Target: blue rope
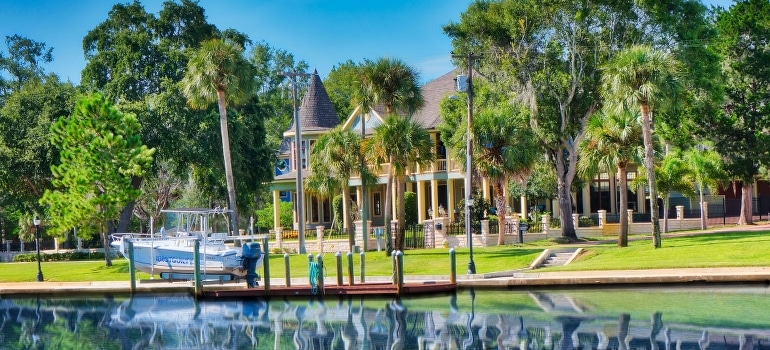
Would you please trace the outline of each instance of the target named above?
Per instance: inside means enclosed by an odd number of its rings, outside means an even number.
[[[318,280],[319,272],[318,263],[316,262],[309,262],[309,280],[311,288],[311,292],[314,296],[318,294]]]

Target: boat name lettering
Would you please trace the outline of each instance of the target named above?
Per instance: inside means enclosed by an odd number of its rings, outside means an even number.
[[[156,263],[167,263],[179,265],[193,265],[193,260],[189,259],[173,257],[157,256],[156,259]]]

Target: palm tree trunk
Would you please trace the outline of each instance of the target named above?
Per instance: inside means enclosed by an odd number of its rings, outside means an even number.
[[[224,90],[217,90],[218,106],[220,118],[220,126],[224,163],[227,187],[228,195],[228,205],[232,212],[230,214],[230,224],[231,236],[238,232],[236,196],[231,161],[227,116],[225,94]]]
[[[628,239],[629,225],[627,211],[628,207],[627,182],[627,172],[625,164],[621,163],[617,168],[619,179],[620,204],[618,242],[618,247],[628,247]]]
[[[397,241],[397,249],[404,251],[405,247],[405,182],[403,176],[398,176],[396,183],[397,199],[398,224]]]
[[[739,220],[737,225],[748,225],[753,224],[752,208],[753,184],[748,181],[743,181],[743,184],[741,192],[741,207]]]
[[[702,185],[698,185],[699,198],[700,218],[701,230],[705,230],[706,228],[706,221],[705,212],[704,197],[702,189]]]
[[[646,101],[641,104],[642,129],[644,146],[645,152],[644,163],[648,180],[649,193],[650,199],[651,217],[653,232],[653,244],[656,249],[662,247],[659,219],[659,208],[657,200],[657,192],[654,165],[654,159],[652,139],[651,119],[649,105]]]
[[[351,211],[350,190],[349,186],[342,186],[342,191],[343,213],[343,221],[343,227],[347,232],[349,243],[350,251],[353,251],[353,247],[355,244],[355,231],[353,226],[351,222]]]
[[[662,232],[663,233],[667,233],[668,231],[668,219],[669,215],[670,199],[670,193],[666,193],[664,197],[663,219]]]
[[[393,196],[392,197],[393,181],[393,175],[391,169],[389,169],[386,186],[385,202],[384,215],[386,238],[386,255],[390,256],[393,250],[393,239],[392,226],[391,224]]]
[[[505,227],[507,211],[506,199],[503,187],[504,179],[499,179],[495,181],[495,194],[496,192],[495,201],[496,210],[498,217],[498,245],[505,245]]]

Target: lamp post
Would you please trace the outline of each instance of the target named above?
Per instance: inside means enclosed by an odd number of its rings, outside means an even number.
[[[302,143],[300,117],[300,113],[298,109],[297,84],[297,77],[307,77],[312,74],[299,73],[295,70],[290,72],[282,72],[278,74],[284,76],[291,78],[293,101],[293,113],[295,128],[295,148],[296,180],[296,201],[295,199],[298,228],[298,236],[299,254],[306,254],[305,239],[305,224],[304,201],[304,195],[302,169],[303,150]]]
[[[466,172],[464,181],[465,209],[465,224],[467,240],[467,244],[469,248],[469,258],[467,274],[476,274],[475,264],[473,260],[473,251],[471,223],[471,208],[473,200],[471,188],[472,166],[472,130],[473,108],[472,63],[482,56],[474,55],[470,52],[465,55],[452,55],[453,58],[465,58],[466,60],[468,74],[467,81],[467,119],[466,142]]]
[[[40,220],[38,216],[35,216],[33,222],[35,227],[36,243],[37,241],[36,247],[37,245],[37,264],[38,266],[37,279],[38,283],[43,281],[43,276],[41,268],[40,242],[40,238],[39,231]]]

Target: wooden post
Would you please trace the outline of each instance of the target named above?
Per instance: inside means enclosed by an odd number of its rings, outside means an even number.
[[[200,270],[200,251],[199,253],[200,245],[200,241],[196,239],[194,242],[194,250],[193,254],[194,266],[194,288],[196,297],[202,296],[202,290]]]
[[[263,263],[264,285],[265,295],[270,295],[270,284],[269,261],[269,257],[268,238],[263,238],[262,251],[263,256],[264,254]]]
[[[353,256],[352,252],[348,252],[347,254],[348,266],[348,278],[349,278],[348,283],[349,287],[354,285],[354,273],[353,260]]]
[[[284,256],[285,270],[285,286],[290,288],[291,284],[290,269],[290,265],[289,254],[285,252]]]
[[[456,254],[454,248],[449,249],[450,265],[450,283],[455,284],[456,284]]]
[[[337,274],[337,285],[342,287],[343,283],[342,272],[342,263],[341,252],[338,251],[335,255],[337,270],[336,268]]]
[[[130,238],[127,242],[128,246],[129,263],[130,281],[130,290],[132,294],[136,291],[136,281],[135,270],[134,251],[133,242]]]
[[[324,285],[324,274],[323,257],[321,253],[320,252],[317,256],[316,260],[318,265],[318,287],[319,295],[323,295],[325,294]]]
[[[360,254],[360,281],[361,283],[365,283],[365,251],[361,251]]]
[[[397,295],[401,295],[403,291],[403,281],[404,283],[403,274],[403,253],[400,251],[396,251],[396,269],[397,291]]]

